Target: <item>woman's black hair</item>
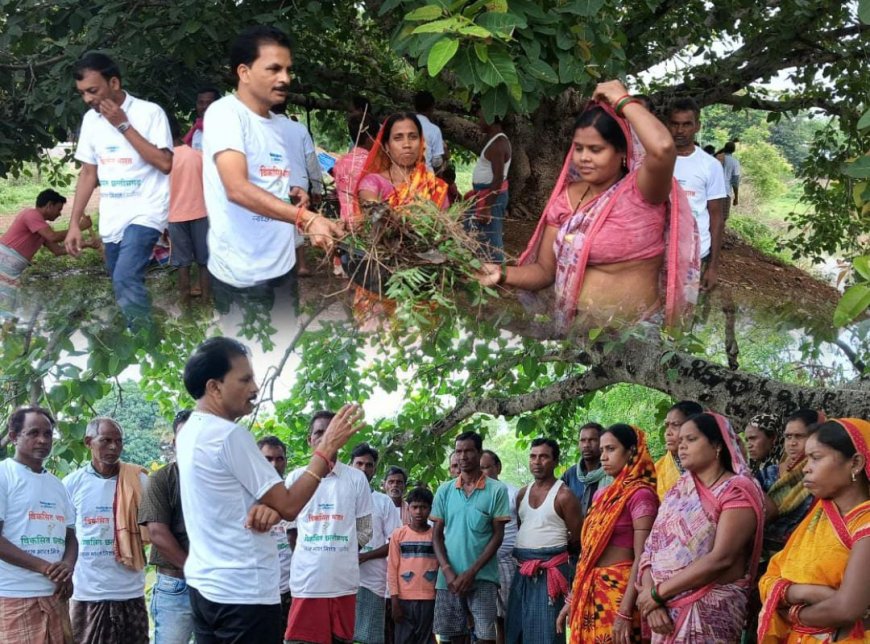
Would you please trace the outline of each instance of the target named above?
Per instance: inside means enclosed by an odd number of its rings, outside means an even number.
[[[795,421],[801,421],[808,429],[819,422],[819,412],[815,410],[806,408],[801,408],[792,412],[786,417],[785,424]]]
[[[627,142],[622,129],[617,121],[607,112],[601,106],[593,106],[582,113],[574,124],[573,133],[582,128],[593,127],[601,136],[606,141],[614,147],[618,152],[627,153]]]
[[[847,459],[851,458],[857,451],[856,447],[848,433],[842,425],[835,421],[829,421],[818,425],[811,426],[809,430],[810,434],[815,436],[818,441],[824,445],[839,452]]]
[[[620,443],[626,451],[637,448],[638,442],[637,432],[629,424],[617,423],[610,426],[603,431],[601,435],[608,434],[612,434]]]
[[[420,122],[415,113],[409,112],[397,112],[386,118],[383,124],[383,132],[384,132],[382,141],[383,145],[386,145],[390,138],[392,127],[398,122],[405,120],[411,120],[415,125],[419,136],[422,140],[423,136],[422,127]]]
[[[707,413],[701,413],[689,417],[686,422],[692,421],[700,431],[714,447],[720,446],[719,457],[719,461],[723,468],[730,472],[734,473],[731,457],[731,453],[726,443],[715,417],[711,414]]]

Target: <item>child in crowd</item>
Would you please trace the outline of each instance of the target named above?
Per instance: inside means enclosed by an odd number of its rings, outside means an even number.
[[[432,541],[433,530],[428,521],[433,501],[433,493],[426,488],[415,488],[406,496],[411,519],[409,524],[394,530],[389,543],[388,566],[387,576],[391,598],[392,619],[395,623],[394,642],[405,644],[430,644],[432,639],[435,597],[435,588],[438,566]]]

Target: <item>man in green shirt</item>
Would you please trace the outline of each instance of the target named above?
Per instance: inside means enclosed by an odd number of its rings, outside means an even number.
[[[437,489],[430,518],[434,525],[433,544],[440,568],[437,578],[434,629],[444,643],[463,637],[467,611],[473,616],[475,636],[480,644],[494,643],[496,639],[496,617],[499,574],[496,554],[503,539],[505,525],[511,519],[507,490],[504,484],[485,476],[481,470],[482,437],[474,432],[464,432],[457,437],[455,445],[460,472],[459,477],[444,483]]]

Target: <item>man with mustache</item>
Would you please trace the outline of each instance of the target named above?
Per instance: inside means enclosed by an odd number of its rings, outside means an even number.
[[[84,442],[91,454],[90,462],[63,479],[75,510],[75,521],[80,553],[74,570],[71,614],[73,635],[76,642],[87,642],[91,644],[147,644],[149,627],[145,601],[145,585],[143,539],[145,532],[140,533],[138,523],[138,503],[147,484],[147,476],[143,468],[120,461],[124,442],[122,427],[110,417],[97,417],[87,424]]]
[[[725,225],[721,199],[727,198],[724,173],[721,163],[695,144],[695,138],[700,129],[700,107],[692,98],[683,98],[675,101],[671,106],[667,124],[675,143],[677,154],[674,177],[685,191],[698,227],[702,265],[701,287],[703,291],[711,291],[716,284]]]
[[[78,550],[74,529],[74,511],[61,481],[42,466],[51,451],[55,424],[48,410],[33,406],[19,408],[8,418],[8,434],[15,449],[14,458],[0,461],[0,632],[6,642],[63,642],[65,630],[69,629],[67,600],[72,592],[72,576]]]
[[[305,165],[299,167],[287,153],[285,119],[277,117],[270,110],[287,99],[291,76],[292,57],[288,37],[275,27],[255,26],[243,31],[232,45],[230,52],[230,67],[237,80],[237,91],[213,103],[206,112],[203,140],[203,172],[207,211],[210,217],[208,270],[214,278],[213,295],[218,311],[227,312],[235,305],[248,305],[267,311],[275,309],[277,296],[285,295],[291,299],[280,303],[292,307],[295,287],[296,235],[300,233],[310,237],[314,245],[329,249],[335,240],[343,235],[342,227],[307,209],[304,202],[296,206],[288,201],[293,187],[301,189],[308,183]]]
[[[83,119],[75,157],[81,164],[65,246],[69,255],[78,256],[83,246],[82,234],[84,210],[95,188],[100,187],[99,230],[104,246],[106,264],[118,305],[130,321],[139,320],[149,315],[151,305],[143,278],[155,244],[167,225],[169,198],[169,176],[172,166],[172,138],[166,113],[157,105],[135,97],[122,89],[121,73],[116,63],[103,53],[88,53],[74,64],[73,73],[77,91],[89,108]]]

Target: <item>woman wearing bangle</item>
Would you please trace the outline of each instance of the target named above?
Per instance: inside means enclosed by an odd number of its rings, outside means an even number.
[[[357,201],[354,221],[357,226],[364,216],[362,207],[374,203],[385,203],[395,210],[399,210],[415,201],[430,201],[440,208],[446,208],[447,184],[427,168],[425,161],[425,144],[420,123],[415,114],[403,112],[393,114],[385,120],[371,148],[356,189]],[[357,286],[354,301],[354,311],[357,319],[365,323],[383,314],[392,315],[395,310],[395,303],[365,289]]]
[[[759,620],[758,641],[763,644],[810,642],[814,641],[867,642],[870,637],[867,618],[870,605],[870,586],[867,575],[870,565],[870,492],[867,487],[870,476],[870,423],[857,419],[840,419],[826,422],[811,430],[806,445],[807,462],[804,466],[804,485],[818,500],[790,537],[783,550],[774,556],[759,584],[763,605]]]
[[[581,553],[574,580],[570,603],[566,603],[557,621],[557,629],[561,632],[565,618],[569,616],[572,644],[595,644],[602,642],[625,644],[641,641],[641,620],[635,606],[637,591],[632,581],[636,576],[639,560],[657,512],[658,500],[655,489],[655,469],[642,431],[629,425],[615,424],[600,434],[601,462],[606,474],[615,477],[612,484],[596,493],[583,525]]]
[[[676,325],[688,305],[696,299],[699,275],[697,230],[687,199],[672,177],[677,153],[669,131],[638,100],[628,95],[621,82],[611,81],[597,86],[593,101],[575,124],[572,144],[555,187],[534,234],[516,267],[508,268],[505,284],[536,293],[554,285],[556,302],[554,316],[557,327],[566,332],[578,315],[586,317],[588,322],[635,321],[664,310],[667,324]],[[490,287],[499,279],[499,266],[487,263],[478,281]]]
[[[664,498],[641,559],[641,587],[637,605],[653,631],[652,643],[732,643],[740,641],[747,614],[747,600],[759,560],[763,527],[762,493],[758,484],[749,474],[736,437],[729,422],[719,414],[701,413],[690,417],[680,428],[679,458],[686,471]]]

